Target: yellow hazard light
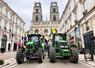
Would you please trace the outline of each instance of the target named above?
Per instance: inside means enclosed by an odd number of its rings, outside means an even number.
[[[52,32],[53,34],[56,33],[57,33],[57,32],[56,28],[52,28]]]

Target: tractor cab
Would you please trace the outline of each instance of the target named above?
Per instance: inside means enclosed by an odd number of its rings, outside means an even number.
[[[28,35],[28,40],[26,44],[26,48],[29,49],[33,50],[37,50],[41,45],[40,39],[41,35],[39,34],[30,34],[32,35]]]

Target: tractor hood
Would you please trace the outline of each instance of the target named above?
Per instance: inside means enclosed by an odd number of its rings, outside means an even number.
[[[26,46],[32,45],[30,46],[34,45],[34,42],[32,41],[28,42],[27,41]]]
[[[61,50],[64,52],[70,52],[70,50],[66,49]]]
[[[30,41],[26,43],[26,50],[35,50],[35,43],[32,41]]]
[[[65,56],[70,56],[71,54],[69,49],[62,49],[62,55]]]

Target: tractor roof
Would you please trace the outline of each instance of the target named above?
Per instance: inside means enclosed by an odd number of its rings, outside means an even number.
[[[57,41],[60,42],[66,42],[68,41],[62,40]]]
[[[52,34],[55,35],[66,35],[63,33],[55,33],[57,34]]]
[[[28,37],[35,36],[39,36],[40,38],[41,34],[29,34]]]

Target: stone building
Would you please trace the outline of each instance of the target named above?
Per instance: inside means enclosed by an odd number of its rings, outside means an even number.
[[[74,43],[80,48],[88,48],[86,49],[94,48],[95,51],[95,46],[94,39],[93,39],[95,36],[95,0],[90,0],[92,1],[88,0],[68,0],[67,6],[66,7],[64,11],[63,12],[61,19],[61,23],[60,30],[62,29],[63,34],[65,31],[67,34],[68,40],[70,43]]]
[[[20,40],[22,38],[24,30],[24,23],[25,25],[24,21],[20,18],[18,14],[17,14],[9,7],[7,3],[6,3],[2,0],[0,0],[0,48],[5,48],[6,51],[12,51],[17,49],[17,46],[15,45],[16,41]]]

